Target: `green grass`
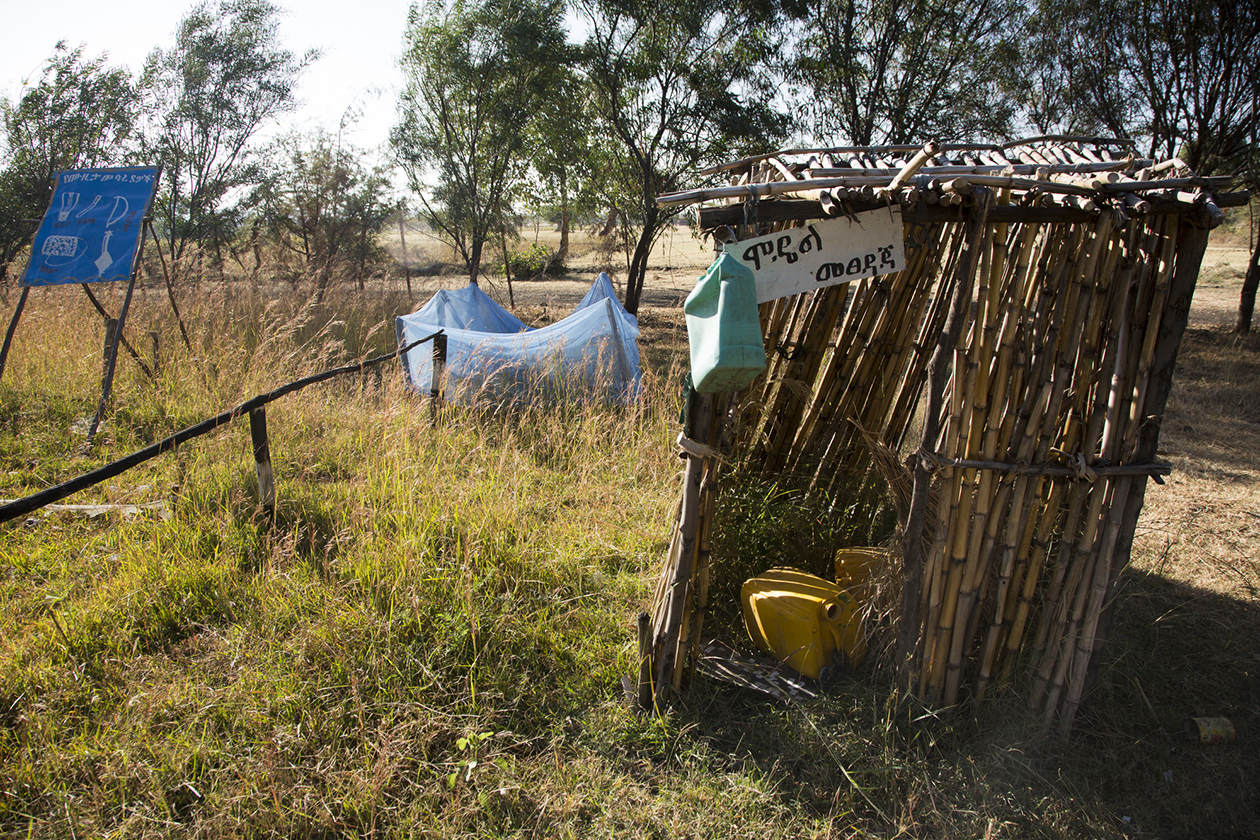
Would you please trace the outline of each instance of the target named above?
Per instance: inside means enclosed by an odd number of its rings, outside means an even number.
[[[1185,585],[1143,572],[1134,576],[1100,688],[1070,743],[1049,740],[1012,691],[977,709],[930,715],[891,704],[886,668],[872,666],[808,704],[785,707],[701,678],[659,719],[628,710],[618,681],[635,668],[632,619],[649,600],[676,503],[678,462],[672,451],[680,400],[677,313],[645,312],[647,376],[644,406],[528,405],[493,414],[449,408],[435,427],[392,367],[380,378],[351,376],[272,403],[267,415],[280,502],[275,525],[267,527],[258,507],[247,423],[234,423],[66,502],[166,501],[170,516],[40,512],[0,530],[0,835],[16,837],[1101,837],[1255,836],[1254,678],[1230,673],[1254,665],[1255,644],[1214,629],[1217,652],[1196,662],[1193,636],[1151,641],[1171,621],[1203,604],[1255,638],[1255,598],[1188,596]],[[204,290],[185,302],[194,351],[186,352],[156,290],[139,299],[134,331],[158,330],[165,373],[152,383],[124,358],[113,411],[99,447],[85,458],[75,423],[93,412],[99,380],[99,323],[70,289],[34,294],[0,390],[0,493],[11,498],[78,474],[298,375],[390,347],[396,298],[343,291],[318,309],[295,297]],[[746,574],[774,564],[825,566],[831,550],[854,535],[779,488],[741,484],[726,496],[719,525],[713,633],[737,642],[742,636],[731,597]],[[1244,738],[1228,748],[1200,748],[1178,738],[1179,715],[1232,713]]]

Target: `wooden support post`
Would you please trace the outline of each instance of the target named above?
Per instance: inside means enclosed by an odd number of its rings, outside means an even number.
[[[259,406],[249,412],[251,438],[259,490],[259,500],[268,522],[274,521],[276,505],[276,494],[273,470],[270,457],[265,407]]]
[[[651,653],[652,647],[651,618],[650,613],[644,611],[639,614],[637,623],[639,656],[637,690],[637,702],[640,708],[651,708],[654,695],[652,681]]]
[[[652,655],[656,681],[654,687],[657,704],[663,704],[665,694],[675,683],[675,670],[684,664],[679,661],[680,639],[687,617],[688,593],[692,585],[692,577],[701,517],[701,485],[704,473],[704,458],[687,452],[682,501],[676,525],[676,537],[671,544],[671,553],[663,573],[668,582],[660,597],[664,601],[654,609],[655,621],[652,630]],[[688,437],[707,441],[713,416],[713,394],[696,394],[689,413]]]
[[[12,316],[11,321],[0,349],[0,378],[2,378],[11,344],[19,320],[25,305],[30,290],[30,286],[24,286]]]
[[[443,385],[447,356],[447,335],[439,334],[433,338],[432,359],[432,369],[430,395],[431,424],[436,424],[438,419],[443,398]]]
[[[102,353],[102,377],[108,376],[110,368],[111,352],[120,334],[118,327],[118,319],[110,317],[105,317],[105,329]],[[103,380],[103,390],[104,388],[104,378]]]
[[[135,348],[130,344],[125,335],[119,332],[119,340],[121,347],[125,349],[149,379],[155,379],[155,374],[143,360]],[[89,284],[81,284],[84,291],[98,313],[106,320],[108,330],[108,323],[112,318],[96,296],[92,292]]]
[[[122,333],[133,295],[136,279],[134,273],[130,278],[122,307],[111,337],[109,333],[109,324],[107,320],[107,330],[108,358],[106,362],[102,385],[102,393],[98,408],[88,431],[86,447],[90,449],[101,421],[109,405],[119,346],[119,338]]]

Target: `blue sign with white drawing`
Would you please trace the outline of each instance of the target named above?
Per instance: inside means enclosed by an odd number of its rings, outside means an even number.
[[[105,169],[69,170],[58,173],[51,202],[33,242],[31,260],[21,281],[23,286],[43,286],[74,283],[125,281],[131,277],[143,231],[143,222],[153,199],[160,171],[158,167],[127,167]]]

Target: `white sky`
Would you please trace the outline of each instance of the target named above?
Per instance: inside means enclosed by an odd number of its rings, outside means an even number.
[[[296,93],[302,107],[266,130],[269,135],[292,129],[309,130],[320,127],[335,132],[343,115],[350,107],[363,111],[356,128],[345,136],[354,146],[373,150],[385,142],[395,118],[395,102],[403,80],[397,65],[410,0],[275,0],[285,11],[279,26],[281,45],[298,55],[313,47],[324,53],[303,76]],[[137,75],[152,47],[171,48],[178,22],[193,4],[191,0],[123,0],[52,0],[48,6],[36,0],[0,0],[0,92],[14,100],[20,95],[23,78],[35,81],[57,42],[64,39],[72,48],[83,42],[88,59],[107,51],[110,66],[124,65]]]

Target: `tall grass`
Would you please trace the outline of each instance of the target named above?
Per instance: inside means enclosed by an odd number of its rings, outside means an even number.
[[[246,424],[231,424],[67,502],[165,501],[169,516],[41,512],[0,532],[0,835],[41,837],[788,837],[1076,837],[1124,834],[1195,836],[1194,795],[1212,807],[1218,835],[1248,836],[1256,784],[1240,775],[1255,747],[1244,744],[1210,753],[1166,741],[1137,705],[1131,677],[1149,694],[1163,659],[1126,671],[1137,630],[1121,622],[1116,658],[1100,694],[1119,699],[1085,717],[1088,742],[1048,742],[1011,696],[967,713],[898,712],[877,670],[831,686],[817,703],[784,707],[702,679],[662,718],[638,715],[624,704],[619,679],[635,670],[632,618],[648,599],[676,505],[678,462],[672,452],[680,401],[677,312],[646,312],[644,401],[632,407],[538,401],[495,412],[448,408],[434,425],[398,370],[334,381],[285,398],[267,408],[280,505],[271,526],[259,511]],[[33,294],[0,390],[0,493],[11,498],[69,477],[302,374],[391,347],[393,315],[408,307],[394,292],[335,287],[319,306],[302,295],[206,285],[183,301],[193,349],[185,349],[160,289],[139,296],[128,335],[158,331],[163,373],[153,382],[123,358],[112,412],[98,448],[84,457],[77,422],[93,413],[99,387],[101,330],[85,298],[67,289]],[[778,490],[740,484],[724,502],[714,595],[771,564],[825,566],[831,547],[852,535]],[[738,610],[716,606],[715,633],[739,641]],[[1176,759],[1177,811],[1159,798],[1168,758]],[[1179,596],[1173,590],[1143,589],[1151,606]],[[1255,709],[1229,710],[1245,728]]]

